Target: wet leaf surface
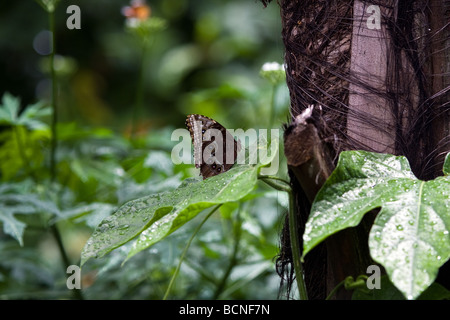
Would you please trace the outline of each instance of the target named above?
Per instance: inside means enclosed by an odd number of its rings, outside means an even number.
[[[127,259],[164,238],[192,219],[202,211],[215,205],[231,201],[236,201],[244,197],[256,186],[258,166],[242,165],[231,169],[224,173],[202,181],[195,179],[188,179],[173,191],[160,193],[134,200],[128,202],[112,215],[104,220],[98,227],[86,244],[82,253],[82,263],[93,257],[100,257],[114,249],[137,237],[128,255]]]
[[[360,151],[341,152],[337,167],[317,195],[312,207],[304,235],[304,255],[327,237],[341,230],[358,225],[365,213],[375,208],[382,207],[369,234],[369,247],[372,258],[384,266],[392,283],[409,299],[415,299],[433,282],[439,269],[450,257],[450,176],[443,176],[431,181],[420,181],[412,173],[406,158]],[[444,171],[449,162],[448,156],[444,167]]]

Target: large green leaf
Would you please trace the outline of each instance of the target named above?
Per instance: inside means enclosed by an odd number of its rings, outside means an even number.
[[[321,241],[340,230],[357,225],[366,213],[375,208],[382,207],[369,234],[369,245],[372,258],[384,266],[392,283],[409,299],[416,299],[435,279],[439,268],[450,258],[450,176],[439,177],[431,181],[420,181],[412,173],[406,158],[360,151],[348,151],[341,153],[337,167],[316,196],[306,226],[304,236],[304,256]],[[449,165],[446,161],[444,168]]]
[[[257,182],[257,177],[261,167],[266,166],[278,155],[278,141],[274,138],[271,142],[275,148],[271,148],[271,155],[256,165],[236,165],[228,171],[204,180],[194,179],[187,179],[175,190],[155,194],[127,202],[112,215],[102,221],[84,247],[81,256],[81,266],[92,257],[100,257],[134,239],[135,241],[131,247],[127,259],[163,239],[192,219],[202,211],[213,206],[242,199],[253,190]],[[268,147],[261,145],[257,147],[262,149]]]
[[[257,179],[258,166],[246,165],[237,166],[222,174],[207,179],[203,181],[193,180],[186,181],[174,191],[160,193],[127,202],[114,214],[103,221],[88,241],[82,252],[82,264],[92,257],[100,257],[127,242],[139,236],[135,241],[129,254],[128,258],[142,250],[161,240],[189,221],[202,211],[217,204],[239,200],[250,192],[255,186]]]

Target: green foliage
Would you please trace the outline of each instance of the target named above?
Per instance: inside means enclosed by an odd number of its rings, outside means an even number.
[[[26,169],[20,174],[35,174],[35,171],[41,166],[43,159],[42,146],[48,142],[50,136],[49,127],[42,121],[50,115],[50,110],[41,102],[27,106],[20,114],[20,99],[6,92],[2,98],[2,103],[0,106],[0,124],[7,129],[0,132],[0,142],[3,146],[0,150],[0,167],[2,179],[6,181],[18,173],[22,168]]]
[[[30,181],[25,181],[24,183],[14,184],[5,183],[0,185],[0,219],[3,223],[3,231],[17,240],[22,247],[23,245],[23,235],[26,224],[14,216],[19,214],[24,215],[44,213],[59,215],[60,213],[59,209],[51,201],[41,200],[37,194],[30,191]]]
[[[415,299],[434,282],[439,269],[450,257],[450,180],[448,174],[431,181],[420,181],[412,173],[406,158],[360,151],[349,151],[341,153],[337,167],[317,195],[312,206],[311,213],[306,225],[304,236],[304,256],[319,243],[331,235],[343,229],[357,225],[366,213],[373,209],[381,207],[369,236],[369,245],[371,256],[384,267],[392,283],[409,299]],[[444,173],[449,164],[448,155],[444,167]]]
[[[380,287],[383,290],[377,289],[373,289],[369,290],[365,285],[361,286],[355,290],[352,296],[352,300],[405,300],[405,297],[389,279],[388,276],[380,276]],[[450,299],[450,292],[442,286],[436,283],[433,283],[417,297],[417,300],[446,300]]]
[[[6,92],[2,98],[2,104],[0,107],[0,125],[19,126],[23,126],[31,130],[36,130],[40,129],[43,130],[48,128],[46,124],[40,119],[46,117],[51,114],[50,108],[44,107],[44,103],[40,102],[26,107],[22,113],[19,113],[20,109],[20,99]]]
[[[190,248],[171,294],[176,297],[182,297],[189,292],[191,298],[202,297],[246,297],[251,293],[254,297],[269,298],[276,293],[277,281],[271,261],[276,254],[276,231],[273,227],[277,220],[277,197],[256,186],[256,176],[261,164],[254,166],[239,166],[223,175],[203,181],[184,179],[191,175],[192,166],[174,166],[170,157],[170,130],[154,131],[141,141],[125,139],[104,128],[84,128],[74,122],[58,124],[57,182],[51,183],[49,179],[48,156],[48,126],[36,124],[49,112],[27,111],[27,107],[19,114],[19,100],[6,93],[2,107],[6,126],[2,134],[14,138],[15,131],[28,138],[47,129],[47,139],[34,145],[33,161],[41,155],[42,160],[25,173],[34,173],[24,179],[22,173],[24,162],[18,162],[16,171],[10,171],[21,156],[17,144],[14,153],[8,152],[10,161],[1,177],[9,181],[0,184],[0,222],[3,228],[2,240],[4,257],[18,256],[16,259],[3,259],[0,263],[1,297],[37,297],[31,294],[24,296],[23,291],[32,292],[44,283],[35,274],[40,273],[45,279],[48,297],[71,297],[71,293],[58,278],[58,264],[48,264],[49,255],[39,253],[40,247],[33,248],[34,238],[44,236],[54,225],[64,230],[66,240],[72,234],[76,237],[84,236],[89,229],[104,225],[101,220],[114,220],[121,211],[131,204],[143,204],[145,199],[160,197],[163,207],[172,206],[175,211],[158,219],[158,215],[169,213],[163,210],[156,213],[152,222],[146,227],[161,225],[161,242],[136,241],[140,246],[131,246],[127,243],[105,257],[83,267],[84,278],[89,279],[95,270],[100,270],[95,284],[82,291],[89,298],[105,298],[142,297],[142,293],[134,292],[132,288],[149,288],[148,274],[152,274],[151,280],[159,282],[158,289],[143,294],[151,298],[160,299],[165,291],[176,262],[177,253],[185,243],[185,237],[190,233],[191,226],[184,224],[214,203],[225,203],[218,218],[211,217],[213,224],[204,226],[194,241],[197,246]],[[191,289],[192,271],[211,291],[199,292]],[[105,296],[107,286],[130,283],[132,273],[136,276],[131,287],[124,286],[113,296]],[[134,216],[136,227],[145,228],[146,213],[153,211],[150,206]],[[141,250],[146,252],[121,267],[121,262]],[[231,263],[227,265],[229,246],[238,248]],[[18,268],[27,253],[32,261],[27,268]],[[265,281],[270,281],[273,291],[260,291],[258,287],[265,287]],[[227,272],[207,275],[209,269],[222,270],[226,265]],[[173,237],[167,237],[182,225],[184,231]],[[229,233],[241,235],[235,244],[229,238]],[[12,140],[6,140],[0,151],[6,150]],[[22,270],[22,276],[15,277],[15,270]],[[253,290],[248,288],[249,281],[254,283]],[[271,217],[256,216],[262,212]],[[13,244],[8,238],[15,240],[19,246]],[[216,183],[219,178],[226,186]],[[251,200],[252,206],[242,205]],[[86,243],[84,238],[79,245]]]
[[[22,15],[38,6],[32,1],[11,2],[3,17],[0,40],[4,57],[14,57],[1,84],[5,87],[0,110],[0,298],[99,299],[162,299],[175,272],[179,274],[170,289],[170,297],[178,299],[273,299],[278,293],[279,280],[272,262],[278,251],[279,220],[288,207],[287,194],[256,183],[259,169],[264,164],[239,166],[219,176],[203,181],[188,178],[197,174],[192,165],[174,165],[171,159],[171,132],[182,124],[187,113],[200,113],[212,116],[231,128],[277,128],[288,113],[289,98],[281,65],[272,64],[260,71],[262,64],[280,57],[279,14],[275,5],[262,12],[254,3],[236,0],[223,2],[174,0],[161,2],[152,7],[152,18],[133,25],[126,24],[120,10],[123,2],[79,0],[82,13],[82,30],[68,31],[65,27],[65,6],[58,0],[35,0],[48,14]],[[326,237],[344,228],[358,224],[364,214],[372,208],[382,208],[373,228],[369,242],[373,257],[385,267],[390,278],[382,278],[382,291],[368,290],[355,286],[361,279],[351,282],[357,299],[390,298],[447,298],[448,292],[433,281],[439,268],[448,258],[448,177],[450,173],[449,154],[444,165],[444,177],[426,182],[416,180],[404,158],[351,152],[351,164],[344,153],[337,169],[316,199],[305,236],[305,254]],[[35,34],[50,27],[56,51],[40,59],[31,48],[40,41]],[[66,289],[67,265],[80,264],[81,251],[83,268],[81,293]],[[55,115],[49,105],[57,106],[58,114],[50,131],[49,118]],[[271,186],[280,186],[287,187],[279,180],[271,180]],[[16,34],[15,41],[10,41],[10,34]],[[8,90],[19,95],[22,99],[9,94]],[[208,216],[218,204],[218,211]]]
[[[450,174],[450,153],[448,153],[445,158],[443,170],[444,175],[449,176]]]
[[[195,220],[185,224],[171,224],[161,236],[164,240],[151,245],[143,242],[142,252],[121,265],[131,250],[131,240],[101,258],[91,260],[83,265],[82,293],[66,289],[67,265],[80,263],[80,254],[88,239],[103,220],[111,218],[130,201],[179,191],[188,178],[198,174],[190,164],[173,165],[170,153],[175,143],[171,141],[171,131],[182,126],[186,114],[194,112],[205,113],[225,123],[229,128],[261,126],[253,115],[273,114],[276,122],[287,114],[287,91],[284,84],[275,89],[259,77],[259,69],[265,60],[279,58],[279,47],[273,45],[279,34],[271,34],[278,21],[265,19],[277,12],[275,8],[261,12],[256,4],[237,1],[212,3],[208,1],[165,1],[152,5],[150,19],[130,24],[121,13],[122,2],[80,0],[77,4],[81,10],[81,29],[75,31],[66,29],[66,5],[57,0],[10,2],[2,17],[1,39],[15,31],[15,41],[2,40],[2,55],[15,58],[12,64],[3,59],[7,73],[1,82],[2,96],[0,114],[0,298],[16,298],[159,299],[163,297],[182,250],[198,224]],[[254,183],[246,194],[235,194],[235,203],[219,197],[214,201],[223,201],[221,208],[202,226],[185,256],[178,277],[171,290],[171,298],[273,298],[277,295],[278,283],[272,260],[277,251],[277,220],[282,210],[279,205],[284,196]],[[181,212],[175,223],[192,218],[210,204],[200,201]],[[279,92],[273,107],[267,102],[273,89]],[[51,55],[41,56],[40,46],[53,49]],[[44,8],[25,19],[23,12]],[[50,28],[52,34],[39,32]],[[21,98],[13,96],[3,91],[13,92]]]
[[[135,238],[138,237],[131,247],[127,259],[139,252],[162,240],[176,230],[192,219],[202,211],[216,205],[240,200],[253,190],[256,185],[258,171],[263,164],[257,165],[238,165],[227,172],[202,181],[194,180],[186,180],[176,189],[170,192],[158,193],[126,203],[113,215],[104,220],[89,240],[83,250],[81,264],[85,263],[90,257],[101,257],[105,254]]]

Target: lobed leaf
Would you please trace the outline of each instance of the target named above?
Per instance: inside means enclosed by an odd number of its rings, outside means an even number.
[[[22,247],[23,245],[23,235],[26,224],[22,222],[14,217],[15,210],[7,207],[0,207],[0,221],[3,222],[3,232],[11,236],[17,240]]]
[[[0,184],[0,220],[3,224],[3,231],[17,240],[22,247],[23,245],[23,236],[26,224],[15,217],[16,214],[35,214],[41,212],[45,212],[59,215],[60,212],[53,202],[39,199],[37,195],[29,193],[23,194],[18,193],[20,188],[11,184]],[[12,191],[16,193],[8,193]]]
[[[3,124],[15,124],[16,122],[20,106],[20,99],[11,95],[11,94],[7,92],[3,94],[2,100],[2,104],[0,107],[0,123]]]
[[[21,114],[20,111],[20,99],[9,94],[11,93],[5,92],[2,98],[2,105],[0,105],[0,123],[15,126],[22,125],[32,130],[42,129],[46,129],[47,125],[43,122],[38,119],[51,115],[51,109],[45,106],[42,102],[38,102],[34,104],[27,106]]]
[[[448,176],[425,182],[417,179],[412,173],[406,158],[360,151],[349,151],[341,153],[337,167],[317,195],[312,206],[310,216],[306,224],[304,236],[304,256],[319,243],[329,236],[346,228],[356,226],[367,212],[375,208],[382,207],[369,234],[369,247],[372,258],[384,266],[391,280],[400,291],[409,299],[416,299],[435,279],[439,268],[450,258],[450,180]]]

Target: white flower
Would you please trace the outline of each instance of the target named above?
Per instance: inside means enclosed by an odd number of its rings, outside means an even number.
[[[284,65],[282,65],[277,62],[267,62],[265,63],[264,63],[261,69],[263,70],[261,71],[284,71]]]
[[[276,62],[266,62],[268,63],[264,63],[261,69],[260,74],[262,77],[268,80],[274,85],[276,85],[284,81],[285,77],[285,69],[284,65],[282,65]]]

